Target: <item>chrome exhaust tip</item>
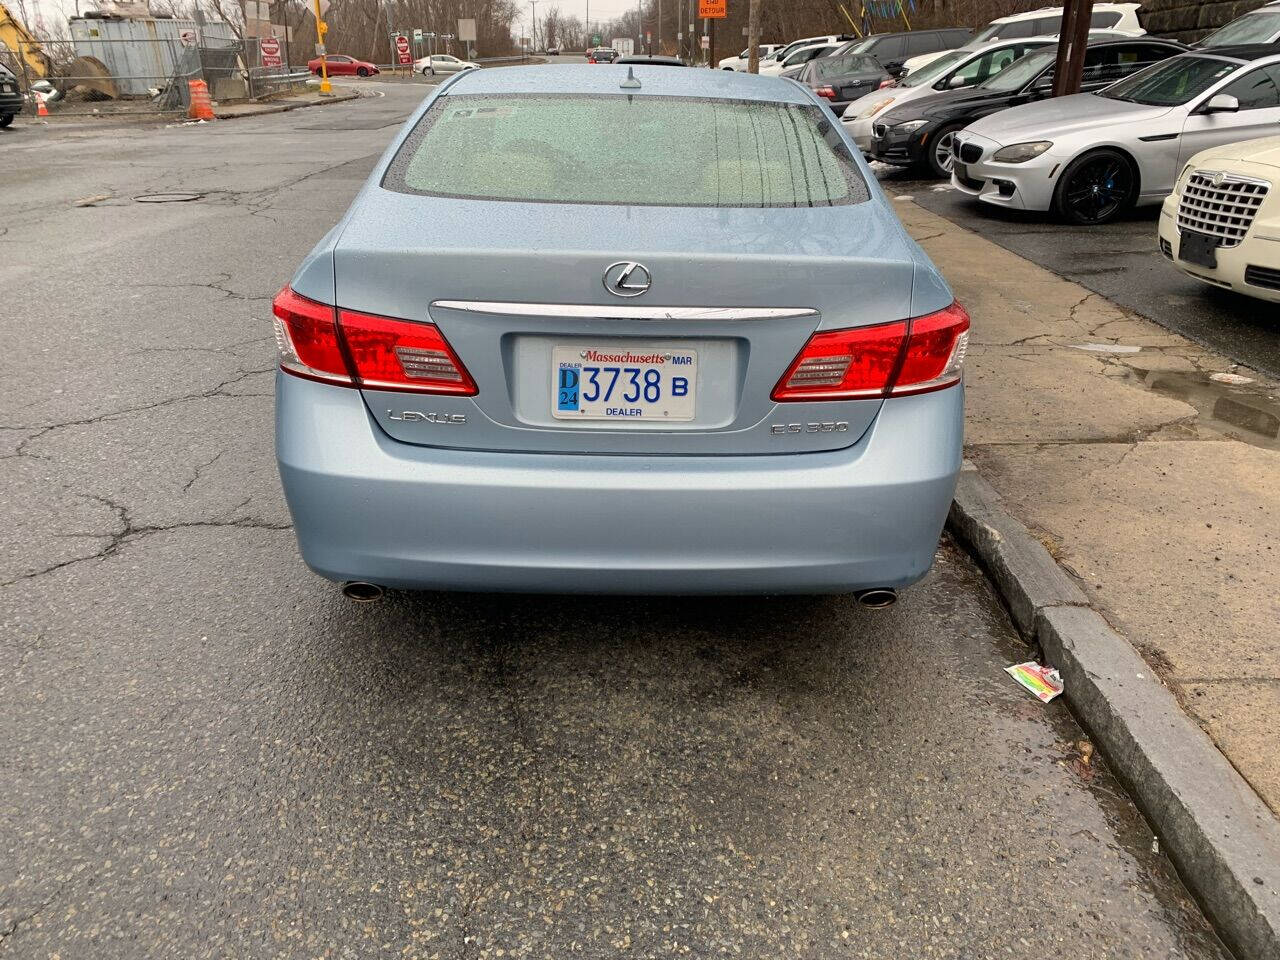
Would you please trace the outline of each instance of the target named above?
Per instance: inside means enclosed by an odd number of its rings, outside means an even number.
[[[381,599],[384,594],[384,588],[376,584],[360,581],[351,581],[343,584],[341,589],[344,596],[357,603],[370,603]]]
[[[896,590],[889,588],[874,588],[858,592],[855,596],[858,603],[866,608],[880,609],[892,606],[896,601],[897,597]]]

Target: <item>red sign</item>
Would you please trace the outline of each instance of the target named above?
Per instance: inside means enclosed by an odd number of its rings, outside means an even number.
[[[410,64],[412,60],[410,49],[410,42],[407,36],[398,34],[395,38],[395,45],[399,64],[404,65]]]
[[[727,0],[699,0],[698,15],[699,18],[710,19],[727,18]]]
[[[272,67],[277,68],[283,65],[280,41],[275,37],[263,37],[259,41],[260,45],[261,63],[264,68]]]

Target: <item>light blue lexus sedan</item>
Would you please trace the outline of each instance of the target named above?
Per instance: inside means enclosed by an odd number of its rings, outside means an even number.
[[[785,80],[731,72],[645,67],[565,65],[465,72],[440,86],[405,125],[344,217],[310,254],[273,303],[281,361],[277,382],[277,454],[282,481],[305,563],[358,600],[376,597],[385,589],[695,594],[856,592],[867,605],[885,605],[930,568],[961,462],[964,358],[969,320],[932,263],[907,234],[834,115],[810,91]]]

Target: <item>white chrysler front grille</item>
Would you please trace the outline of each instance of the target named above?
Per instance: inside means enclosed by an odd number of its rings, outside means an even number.
[[[1269,192],[1270,184],[1265,181],[1212,171],[1197,170],[1192,173],[1183,189],[1177,219],[1180,228],[1218,237],[1222,247],[1234,247],[1242,240],[1252,223],[1258,209]]]

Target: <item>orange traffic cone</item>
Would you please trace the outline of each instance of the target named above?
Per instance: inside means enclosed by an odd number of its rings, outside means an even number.
[[[188,118],[198,120],[214,120],[215,116],[212,109],[208,86],[204,80],[189,80],[190,100]]]
[[[50,115],[46,105],[44,93],[36,92],[34,94],[37,104],[37,117],[46,117]]]

